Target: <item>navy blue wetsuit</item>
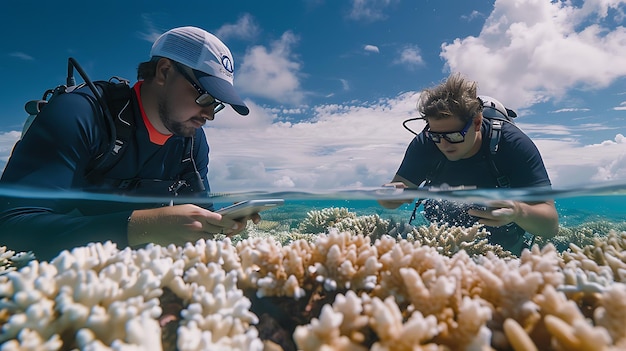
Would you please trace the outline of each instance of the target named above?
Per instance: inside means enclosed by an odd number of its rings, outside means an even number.
[[[452,186],[475,186],[479,188],[497,188],[498,184],[489,159],[491,156],[500,174],[507,177],[512,188],[531,187],[550,187],[551,183],[540,154],[532,140],[512,123],[503,123],[501,136],[498,149],[494,156],[489,153],[489,122],[484,118],[481,129],[482,143],[480,151],[472,157],[455,161],[448,161],[433,142],[425,136],[424,132],[417,135],[408,146],[403,160],[397,172],[398,175],[418,185],[428,178],[432,178],[429,185],[438,186],[445,184]],[[428,220],[439,222],[447,222],[454,225],[470,226],[477,220],[466,213],[469,206],[446,201],[430,201],[425,202],[425,214]],[[518,225],[485,228],[491,232],[490,241],[501,245],[506,249],[515,244],[524,232]]]
[[[169,189],[178,180],[197,170],[205,189],[196,193],[197,196],[206,196],[210,190],[207,178],[209,149],[203,129],[198,129],[193,139],[177,136],[165,136],[157,132],[148,121],[138,98],[142,81],[138,82],[132,90],[129,107],[136,127],[128,146],[110,170],[97,181],[86,176],[94,161],[111,144],[105,118],[88,88],[57,96],[44,107],[20,142],[15,147],[0,180],[0,186],[27,186],[31,193],[38,188],[45,190],[80,190],[109,193],[166,196],[173,196]],[[60,251],[95,241],[111,240],[121,248],[127,246],[127,224],[129,216],[134,209],[162,206],[154,203],[149,204],[80,200],[17,198],[0,198],[0,244],[17,251],[34,251],[39,259],[50,259]],[[132,184],[128,188],[120,184]]]

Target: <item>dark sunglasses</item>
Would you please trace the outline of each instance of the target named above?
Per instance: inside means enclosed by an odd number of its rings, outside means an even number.
[[[224,109],[225,107],[224,103],[216,99],[212,96],[205,90],[198,86],[182,66],[177,63],[173,63],[179,73],[196,89],[199,94],[195,101],[199,106],[203,107],[207,107],[214,106],[214,114]]]
[[[425,135],[435,143],[440,143],[442,138],[446,140],[447,142],[452,143],[460,143],[464,141],[465,137],[471,125],[472,125],[473,119],[470,119],[464,128],[460,131],[443,133],[431,132],[428,126],[425,131]]]

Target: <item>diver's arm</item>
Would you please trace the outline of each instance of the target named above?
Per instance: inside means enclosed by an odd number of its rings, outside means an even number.
[[[53,209],[47,206],[49,201],[44,200],[40,202],[31,200],[24,204],[15,203],[15,199],[2,199],[3,207],[0,211],[0,246],[5,246],[9,249],[19,252],[33,251],[39,260],[49,260],[56,256],[62,250],[85,245],[91,242],[102,242],[108,239],[117,244],[120,249],[126,246],[126,227],[130,211],[118,212],[94,216],[88,216],[74,215],[70,213],[55,213]]]
[[[81,187],[81,176],[106,136],[105,130],[98,123],[97,106],[92,100],[80,94],[63,94],[50,101],[37,117],[23,138],[15,147],[0,180],[0,186],[23,192],[26,196],[4,197],[0,203],[0,245],[6,245],[9,249],[21,251],[37,250],[36,255],[50,258],[49,254],[56,254],[59,250],[85,244],[89,242],[111,240],[121,246],[126,246],[126,231],[127,221],[131,211],[115,210],[108,214],[89,216],[82,215],[80,211],[89,200],[60,199],[53,196],[38,198],[32,197],[42,191],[59,191],[59,195],[63,195],[65,191]]]
[[[518,201],[503,200],[505,201],[493,201],[488,204],[489,209],[485,210],[470,209],[468,213],[473,216],[480,217],[479,223],[489,226],[501,226],[513,222],[520,226],[529,233],[546,238],[554,237],[558,232],[558,216],[553,199],[543,202],[535,202],[531,203]]]
[[[414,189],[418,188],[418,186],[400,175],[396,174],[390,183],[385,184],[382,186],[392,186],[399,189],[403,189],[410,188]],[[378,203],[383,207],[389,209],[394,209],[399,207],[406,203],[412,203],[413,197],[405,199],[383,200],[378,200]]]

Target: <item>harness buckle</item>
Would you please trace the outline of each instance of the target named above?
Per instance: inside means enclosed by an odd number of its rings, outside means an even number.
[[[171,185],[169,186],[168,191],[172,193],[176,196],[178,196],[178,191],[183,188],[189,185],[185,180],[178,180]]]

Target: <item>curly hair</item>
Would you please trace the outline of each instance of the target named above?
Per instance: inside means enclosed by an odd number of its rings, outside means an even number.
[[[477,97],[477,83],[464,77],[459,73],[454,73],[449,76],[446,81],[435,87],[424,89],[421,93],[417,105],[418,111],[424,119],[439,119],[451,117],[457,117],[466,122],[476,117],[482,109],[482,105]]]

